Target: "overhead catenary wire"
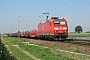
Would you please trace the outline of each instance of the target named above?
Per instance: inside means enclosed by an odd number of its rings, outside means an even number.
[[[54,11],[54,10],[63,6],[71,2],[72,1],[74,0],[70,0],[66,2],[65,2],[60,5],[59,5],[56,7],[52,9],[47,11],[48,12]],[[58,4],[61,0],[59,0],[47,8],[45,10],[49,9],[54,6],[56,5],[54,4]],[[41,17],[42,13],[43,12],[39,12],[40,15],[39,15],[31,20],[33,20],[33,21],[38,18],[43,18]],[[72,5],[69,7],[62,10],[66,10],[73,7],[75,5]],[[87,0],[84,0],[79,3],[75,4],[76,5],[81,3]],[[64,14],[68,12],[69,11],[64,11],[66,12],[61,13],[61,14],[65,13]],[[35,14],[36,15],[39,13]],[[76,7],[75,9],[77,9]],[[71,10],[70,9],[70,11],[71,11]],[[39,21],[40,21],[40,20],[39,19]]]
[[[73,7],[86,1],[87,0],[84,0],[80,2],[70,6],[71,7],[68,7],[62,10],[67,10],[69,8]]]
[[[44,22],[45,18],[44,20],[43,18],[39,16]]]
[[[58,6],[52,9],[47,11],[48,12],[49,12],[53,11],[61,6],[63,6],[71,2],[72,1],[74,0],[70,0],[66,2],[61,4],[61,5]],[[56,2],[49,7],[44,10],[50,9],[49,8],[54,6],[56,4],[60,2],[62,0],[60,0]],[[42,13],[42,12],[40,12],[41,14],[39,15],[41,18]],[[35,20],[37,17],[38,19],[38,16],[32,19]]]
[[[69,3],[74,0],[70,0],[66,2],[52,9],[46,12],[50,12],[55,10],[56,9]],[[60,2],[59,0],[58,2],[54,3],[56,4]],[[53,4],[51,7],[54,6]]]
[[[87,0],[84,0],[80,2],[70,6],[66,8],[62,9],[62,11],[67,10],[70,8],[71,8],[77,5],[81,4]],[[56,13],[58,13],[57,11]],[[55,14],[54,12],[53,14]]]
[[[45,11],[46,12],[46,10],[50,9],[51,7],[55,6],[57,3],[59,3],[61,0],[58,0],[57,2],[54,3],[43,11],[44,11],[40,12],[35,15],[40,14],[39,16],[37,16],[37,17],[33,18],[35,20],[36,18],[38,18],[38,17],[42,19],[42,17],[41,16],[43,12]],[[48,12],[48,11],[47,11]]]
[[[46,7],[45,11],[51,8],[60,2],[62,0],[60,0],[56,2],[47,8]]]
[[[87,5],[83,5],[73,9],[62,13],[59,15],[61,15],[71,12],[84,7],[89,6],[90,4],[85,4]]]
[[[69,3],[74,0],[70,0],[66,2],[50,10],[47,12],[50,12],[56,9]]]
[[[62,5],[59,5],[56,7],[52,9],[47,11],[48,12],[54,11],[54,10],[63,6],[71,2],[72,1],[74,0],[70,0],[66,2],[61,4]],[[66,11],[61,13],[60,15],[62,15],[70,12],[81,8],[85,6],[80,7],[82,6],[79,6],[79,7]],[[73,7],[75,5],[81,4],[83,2],[87,0],[84,0],[80,2],[70,6],[71,7],[69,7],[62,10],[66,10]],[[34,20],[38,18],[43,18],[41,17],[42,13],[42,12],[39,13],[40,15],[34,18],[32,19]],[[60,2],[62,0],[55,2],[55,4]],[[51,7],[55,6],[54,5],[54,4],[50,6]],[[49,7],[47,8],[46,9],[46,10],[50,8]],[[40,20],[39,19],[39,21],[40,21]],[[41,13],[41,14],[40,14],[40,13]]]

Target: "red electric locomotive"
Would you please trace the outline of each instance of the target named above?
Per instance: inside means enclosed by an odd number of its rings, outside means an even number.
[[[58,39],[66,39],[68,36],[68,25],[66,19],[62,18],[64,19],[58,19],[58,17],[52,17],[51,19],[46,21],[43,23],[39,23],[38,28],[38,37],[44,39],[48,38],[48,39],[52,40],[55,39],[53,40]]]
[[[30,30],[30,38],[37,38],[38,34],[38,31],[36,30]]]

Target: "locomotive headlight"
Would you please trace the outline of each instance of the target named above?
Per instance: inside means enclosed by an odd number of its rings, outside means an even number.
[[[58,28],[54,28],[54,30],[58,30]]]
[[[63,27],[63,30],[67,30],[67,28],[65,27]]]

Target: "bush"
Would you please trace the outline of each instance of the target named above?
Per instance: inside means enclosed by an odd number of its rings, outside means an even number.
[[[5,48],[4,44],[1,43],[1,35],[0,38],[0,60],[16,60],[16,59],[13,55],[12,57],[12,53],[11,55],[8,50]]]

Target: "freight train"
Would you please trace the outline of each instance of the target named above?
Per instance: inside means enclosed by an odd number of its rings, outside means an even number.
[[[20,32],[20,36],[18,33],[14,33],[8,34],[8,36],[15,37],[19,37],[17,36],[24,37],[34,38],[45,39],[53,40],[60,39],[64,39],[68,38],[68,24],[65,18],[60,19],[57,17],[51,17],[51,19],[50,20],[46,20],[44,23],[40,23],[38,24],[38,28],[36,31],[35,29],[33,30]]]

